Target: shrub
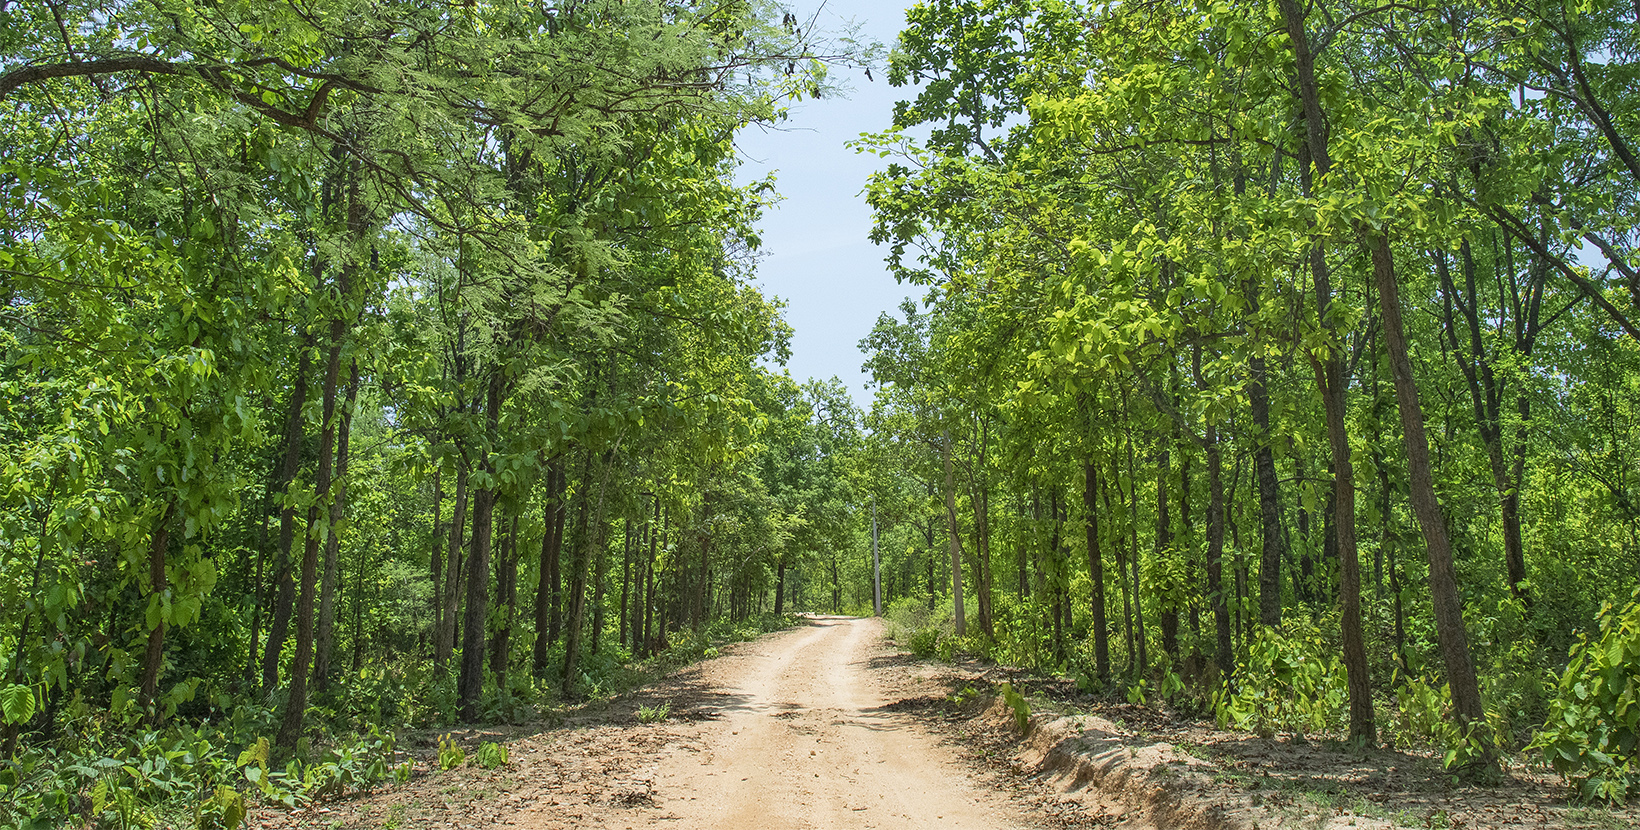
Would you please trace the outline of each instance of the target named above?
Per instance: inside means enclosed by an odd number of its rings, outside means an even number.
[[[1568,665],[1559,677],[1547,720],[1530,747],[1541,750],[1545,758],[1583,800],[1618,802],[1640,789],[1640,589],[1619,612],[1606,602],[1599,613],[1599,636],[1592,642],[1585,633],[1571,649]]]
[[[906,647],[915,655],[925,658],[934,656],[940,641],[940,632],[934,628],[923,628],[912,633],[906,641]]]
[[[1007,682],[1002,682],[999,687],[1004,703],[1012,709],[1016,728],[1022,732],[1028,724],[1031,713],[1030,705],[1023,695],[1016,690]]]
[[[1305,623],[1293,623],[1284,630],[1260,629],[1249,648],[1247,659],[1239,664],[1236,678],[1237,690],[1221,689],[1214,697],[1214,713],[1221,728],[1233,725],[1267,736],[1283,730],[1299,735],[1341,727],[1347,712],[1347,675],[1335,649],[1330,647],[1317,628]]]
[[[477,765],[485,769],[492,769],[509,764],[509,755],[505,746],[495,742],[483,742],[475,754],[474,760]]]
[[[464,762],[466,755],[465,750],[452,739],[451,735],[447,734],[439,740],[438,757],[439,766],[442,771],[447,771],[459,766]]]

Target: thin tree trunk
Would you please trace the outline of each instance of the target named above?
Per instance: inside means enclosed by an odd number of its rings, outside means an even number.
[[[1345,388],[1341,357],[1336,346],[1329,349],[1324,361],[1312,358],[1312,365],[1321,391],[1334,469],[1334,488],[1340,571],[1341,630],[1350,701],[1350,738],[1372,746],[1376,741],[1359,598],[1359,562],[1355,535],[1354,480],[1347,434]],[[1307,195],[1315,181],[1324,181],[1330,166],[1327,128],[1314,71],[1314,58],[1305,24],[1305,13],[1296,0],[1279,0],[1294,56],[1304,135],[1301,183]],[[1315,286],[1318,319],[1329,337],[1337,337],[1329,316],[1331,299],[1330,277],[1324,251],[1318,239],[1310,245],[1310,264]]]
[[[1105,593],[1104,566],[1101,548],[1096,497],[1098,486],[1096,465],[1090,459],[1084,466],[1084,481],[1083,501],[1085,512],[1087,550],[1091,582],[1091,624],[1094,636],[1096,672],[1101,679],[1108,678],[1110,672]]]
[[[320,598],[314,677],[315,689],[325,691],[329,684],[335,636],[335,602],[338,576],[339,530],[344,513],[347,490],[347,474],[350,457],[349,439],[360,379],[357,359],[351,361],[350,376],[343,409],[340,414],[336,469],[335,494],[328,508],[328,528],[324,552],[324,562]]]
[[[293,749],[304,730],[308,693],[309,672],[314,648],[315,608],[320,537],[320,504],[333,499],[333,465],[337,431],[336,396],[339,380],[341,351],[346,334],[346,321],[338,315],[330,322],[330,341],[322,389],[322,425],[315,482],[315,501],[309,509],[296,611],[296,650],[292,666],[288,695],[275,744],[285,750]],[[347,272],[345,268],[338,282],[338,297],[345,298],[349,294]]]
[[[1141,676],[1148,672],[1148,651],[1142,603],[1142,590],[1140,556],[1138,543],[1139,491],[1135,450],[1132,429],[1131,412],[1125,390],[1123,394],[1124,414],[1126,418],[1127,460],[1129,487],[1129,506],[1128,537],[1131,574],[1125,574],[1124,579],[1132,578],[1134,622],[1134,644],[1136,648],[1137,672]]]
[[[1161,565],[1171,552],[1172,540],[1172,531],[1169,507],[1170,497],[1169,481],[1171,468],[1168,440],[1164,438],[1161,449],[1157,453],[1156,504],[1156,518],[1154,552],[1157,565]],[[1163,650],[1171,657],[1178,659],[1178,609],[1171,590],[1164,590],[1159,598],[1159,625],[1161,629]]]
[[[467,558],[466,607],[461,631],[462,651],[458,681],[458,694],[462,718],[468,722],[476,721],[480,715],[489,599],[489,575],[494,513],[499,487],[494,472],[494,442],[497,432],[504,380],[502,366],[493,366],[487,384],[486,407],[486,442],[480,468],[490,486],[475,488],[472,526],[472,549]]]
[[[432,548],[430,559],[432,590],[433,624],[433,637],[436,649],[437,636],[443,625],[443,589],[442,585],[444,557],[442,527],[442,467],[435,468],[434,495],[433,501],[434,511],[434,519],[432,531]]]
[[[598,525],[593,531],[599,538],[599,544],[594,550],[594,588],[592,624],[589,654],[598,655],[601,649],[602,634],[606,621],[606,604],[605,599],[609,566],[609,556],[606,525],[601,510]]]
[[[1484,731],[1486,727],[1475,668],[1469,644],[1445,520],[1435,494],[1423,415],[1402,322],[1399,290],[1388,240],[1380,234],[1369,237],[1375,281],[1378,290],[1386,349],[1390,359],[1407,456],[1410,485],[1409,500],[1424,537],[1429,563],[1429,579],[1439,643],[1452,695],[1454,710],[1460,725]],[[1484,746],[1491,747],[1484,734],[1480,737]]]
[[[624,523],[623,556],[618,625],[618,643],[624,644],[628,642],[629,627],[631,623],[629,616],[629,603],[631,592],[633,561],[634,523],[629,517]]]
[[[549,461],[547,481],[548,493],[543,519],[544,532],[540,557],[539,576],[535,602],[535,624],[536,634],[532,656],[532,674],[538,678],[545,678],[548,671],[548,646],[556,641],[561,623],[560,603],[562,596],[562,584],[560,566],[566,508],[565,501],[567,486],[563,454],[558,454]]]
[[[1222,451],[1215,426],[1209,424],[1205,430],[1209,489],[1207,567],[1208,589],[1214,619],[1217,646],[1215,660],[1221,673],[1228,676],[1234,672],[1230,617],[1226,599],[1222,562],[1224,546],[1225,516],[1222,474]]]
[[[511,656],[511,643],[517,607],[518,533],[519,517],[515,514],[509,523],[506,537],[499,549],[496,568],[497,584],[497,603],[504,607],[499,626],[491,644],[491,671],[496,677],[497,688],[505,688]]]
[[[568,697],[573,694],[583,638],[586,604],[586,592],[592,541],[589,524],[592,498],[593,453],[587,450],[583,463],[583,468],[577,488],[576,524],[570,566],[565,637],[565,655],[560,679],[563,696]]]
[[[442,623],[435,636],[435,666],[440,669],[445,668],[453,654],[456,633],[460,594],[460,579],[463,563],[463,535],[467,519],[469,462],[463,452],[457,459],[457,477],[447,550],[447,563],[443,598]]]
[[[1249,375],[1248,392],[1255,433],[1255,471],[1259,492],[1261,544],[1259,583],[1260,623],[1273,628],[1280,624],[1282,603],[1280,569],[1285,553],[1280,514],[1280,499],[1270,430],[1269,399],[1266,364],[1263,356],[1249,357]],[[1259,307],[1255,281],[1250,279],[1248,294],[1249,316],[1256,315]]]
[[[267,639],[264,645],[261,664],[262,686],[265,692],[278,685],[279,658],[288,632],[288,625],[294,599],[294,585],[291,554],[295,533],[295,508],[290,489],[298,471],[305,431],[302,412],[304,407],[311,361],[310,354],[304,344],[293,384],[292,398],[286,424],[285,450],[280,473],[280,526],[275,568],[276,591]]]
[[[951,566],[954,610],[954,635],[959,638],[965,635],[966,623],[963,603],[962,554],[955,502],[954,470],[950,435],[947,430],[943,435],[943,446],[945,482],[944,491],[948,528],[948,543]]]

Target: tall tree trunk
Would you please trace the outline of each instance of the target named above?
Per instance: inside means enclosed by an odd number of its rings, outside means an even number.
[[[1465,286],[1460,290],[1453,280],[1445,252],[1436,252],[1435,260],[1443,291],[1445,332],[1468,388],[1479,434],[1486,451],[1494,486],[1500,502],[1507,582],[1513,597],[1529,605],[1519,511],[1519,478],[1511,479],[1511,467],[1505,460],[1503,413],[1504,390],[1487,355],[1481,331],[1473,254],[1468,240],[1460,242],[1461,264]],[[1458,326],[1453,313],[1456,304],[1464,317],[1466,342],[1460,341]]]
[[[631,623],[629,616],[633,563],[634,521],[628,517],[624,524],[623,553],[618,625],[618,643],[624,644],[628,642],[629,627]]]
[[[442,587],[444,558],[442,528],[442,466],[435,469],[433,505],[434,509],[434,520],[432,530],[432,548],[430,559],[432,590],[431,603],[433,611],[433,637],[435,645],[443,623]]]
[[[972,478],[975,486],[970,490],[975,524],[974,529],[976,560],[976,571],[977,615],[981,631],[988,640],[995,641],[993,614],[993,577],[990,556],[989,517],[989,479],[986,469],[989,440],[989,419],[981,419],[979,450],[975,459]]]
[[[1334,470],[1334,494],[1340,568],[1341,631],[1350,702],[1350,738],[1370,745],[1376,742],[1359,596],[1359,563],[1356,541],[1353,474],[1346,422],[1346,392],[1342,361],[1337,344],[1332,342],[1324,360],[1311,359],[1317,383],[1321,391]],[[1305,24],[1305,13],[1297,0],[1279,0],[1294,56],[1304,140],[1301,162],[1301,185],[1308,196],[1315,181],[1325,181],[1330,165],[1327,128],[1314,71],[1314,58]],[[1331,300],[1330,275],[1321,240],[1312,240],[1309,259],[1316,292],[1318,320],[1331,340],[1338,336],[1329,316]]]
[[[464,452],[457,457],[457,475],[447,551],[446,579],[443,587],[441,624],[435,635],[435,666],[441,669],[447,666],[453,654],[457,625],[463,557],[463,535],[467,518],[469,467],[470,463]]]
[[[1056,664],[1064,660],[1065,652],[1065,629],[1061,607],[1062,601],[1061,589],[1064,581],[1065,571],[1062,553],[1062,523],[1059,488],[1055,486],[1050,492],[1049,508],[1050,514],[1050,535],[1046,559],[1051,565],[1048,578],[1044,580],[1047,594],[1049,598],[1048,609],[1050,618],[1051,644],[1053,657]]]
[[[560,677],[562,694],[567,698],[573,694],[583,640],[589,563],[593,542],[589,524],[592,498],[593,454],[590,450],[585,453],[582,470],[577,489],[576,523],[569,572],[569,591],[566,603],[565,650],[564,661]]]
[[[1224,546],[1225,516],[1222,474],[1222,450],[1218,440],[1216,427],[1210,424],[1205,431],[1209,489],[1207,566],[1208,590],[1215,624],[1216,646],[1215,661],[1220,671],[1227,676],[1235,670],[1231,638],[1231,624],[1224,583],[1222,562]]]
[[[1249,372],[1248,393],[1255,434],[1255,471],[1258,488],[1260,511],[1261,546],[1259,581],[1259,601],[1260,621],[1264,626],[1274,627],[1280,624],[1282,606],[1280,572],[1281,562],[1285,556],[1284,539],[1281,527],[1279,488],[1272,447],[1273,437],[1270,430],[1270,409],[1266,362],[1262,356],[1254,355],[1248,360]],[[1249,316],[1255,316],[1259,310],[1256,283],[1250,278],[1248,293]]]
[[[654,568],[656,563],[658,539],[660,529],[661,513],[660,500],[658,494],[654,496],[654,505],[651,520],[646,524],[645,539],[648,551],[645,561],[643,580],[643,601],[641,618],[642,623],[634,652],[647,657],[651,652],[651,645],[654,632],[652,625],[655,606],[655,589]]]
[[[948,543],[951,568],[954,611],[954,635],[960,638],[966,634],[966,623],[963,605],[962,554],[955,502],[954,470],[950,435],[947,430],[943,435],[944,474],[945,478],[944,491],[948,528]]]
[[[1084,482],[1083,501],[1085,512],[1087,551],[1091,583],[1091,625],[1094,635],[1096,672],[1101,679],[1107,678],[1110,674],[1104,574],[1104,566],[1101,549],[1096,497],[1098,486],[1096,466],[1091,459],[1084,464]]]
[[[491,672],[496,676],[497,688],[505,688],[511,656],[512,637],[517,606],[518,536],[519,517],[515,514],[506,524],[508,528],[506,536],[499,548],[496,566],[497,592],[497,602],[503,609],[498,627],[491,644],[490,662]]]
[[[489,575],[494,513],[499,487],[494,468],[494,452],[504,380],[502,365],[491,367],[486,394],[486,440],[480,465],[487,486],[475,488],[472,525],[472,548],[467,558],[466,607],[461,631],[462,651],[458,681],[458,694],[462,718],[469,722],[476,721],[480,715],[489,597]]]
[[[547,479],[548,494],[543,518],[544,532],[540,557],[539,576],[535,602],[535,638],[532,656],[532,674],[538,678],[545,678],[548,671],[548,646],[556,641],[561,623],[562,584],[560,566],[566,508],[565,502],[567,483],[564,467],[564,457],[561,452],[549,461]]]
[[[594,552],[594,588],[592,624],[589,654],[598,655],[601,649],[602,634],[606,621],[606,595],[609,564],[609,556],[607,538],[607,525],[600,509],[599,523],[594,530],[600,541]]]
[[[288,632],[288,625],[294,599],[294,584],[291,553],[295,534],[295,508],[290,490],[299,468],[305,430],[302,411],[304,407],[311,361],[309,350],[304,343],[293,383],[292,397],[286,423],[285,450],[279,474],[281,507],[278,543],[274,569],[276,588],[267,640],[264,644],[261,664],[262,686],[265,692],[278,685],[279,660]]]
[[[335,600],[338,580],[339,530],[345,508],[349,459],[349,439],[360,379],[358,365],[356,359],[351,362],[350,374],[343,410],[340,415],[336,468],[335,494],[329,506],[320,600],[314,676],[314,687],[321,692],[327,689],[332,671],[331,665],[335,636]]]
[[[1171,554],[1172,531],[1169,507],[1170,497],[1169,481],[1171,469],[1169,442],[1165,437],[1157,454],[1156,501],[1156,517],[1154,555],[1158,566]],[[1159,601],[1159,625],[1161,629],[1163,650],[1171,657],[1177,659],[1179,650],[1177,637],[1179,621],[1177,603],[1170,587],[1160,592]]]
[[[784,589],[787,566],[783,558],[777,564],[777,576],[775,585],[774,608],[774,612],[777,616],[784,613]]]
[[[1462,726],[1485,731],[1486,723],[1467,635],[1445,519],[1435,494],[1423,414],[1408,352],[1402,320],[1399,290],[1388,240],[1380,233],[1368,237],[1384,329],[1384,339],[1392,370],[1407,457],[1409,481],[1409,500],[1425,540],[1429,565],[1429,579],[1439,643],[1453,699],[1454,712]],[[1491,746],[1482,734],[1482,745]]]
[[[1142,603],[1142,588],[1140,558],[1138,542],[1139,491],[1135,449],[1133,440],[1131,412],[1124,392],[1124,414],[1127,418],[1127,457],[1129,509],[1128,534],[1128,558],[1132,573],[1124,574],[1124,580],[1131,579],[1132,584],[1134,629],[1133,656],[1137,658],[1136,673],[1141,676],[1148,672],[1148,659],[1147,640]]]
[[[339,379],[341,353],[346,333],[346,321],[338,314],[330,323],[330,340],[322,389],[322,425],[315,481],[315,502],[309,507],[299,592],[295,613],[296,623],[296,649],[292,666],[288,694],[275,745],[286,750],[293,749],[304,730],[308,693],[309,671],[314,650],[315,607],[320,537],[320,505],[333,499],[333,464],[337,430],[336,397]],[[349,294],[347,271],[345,267],[338,281],[337,299],[346,298]]]

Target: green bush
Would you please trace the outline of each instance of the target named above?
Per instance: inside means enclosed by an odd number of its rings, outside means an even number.
[[[483,742],[474,756],[474,762],[483,769],[492,769],[507,765],[509,761],[509,755],[505,746],[494,742]]]
[[[1002,682],[999,687],[1004,703],[1012,709],[1016,728],[1022,731],[1027,727],[1031,713],[1031,709],[1027,700],[1007,682]]]
[[[1215,715],[1221,728],[1233,726],[1268,736],[1282,730],[1300,735],[1341,728],[1347,715],[1347,673],[1337,654],[1314,625],[1295,621],[1282,630],[1260,629],[1249,648],[1247,658],[1239,664],[1235,679],[1236,689],[1221,689],[1213,699]]]
[[[464,762],[466,755],[465,751],[458,743],[454,741],[451,735],[447,734],[439,740],[438,751],[439,769],[447,771],[459,766]]]
[[[1568,665],[1558,678],[1546,721],[1532,744],[1583,800],[1618,803],[1640,790],[1640,590],[1619,612],[1606,602],[1598,614],[1599,634],[1592,642],[1586,634],[1571,648]]]
[[[915,655],[925,658],[933,657],[941,639],[939,630],[934,628],[923,628],[912,633],[905,641],[906,647]]]

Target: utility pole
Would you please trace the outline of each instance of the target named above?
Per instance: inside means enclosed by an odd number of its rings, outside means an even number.
[[[882,615],[881,571],[878,544],[877,514],[874,494],[872,500],[872,551],[874,570],[874,612],[877,617]]]

